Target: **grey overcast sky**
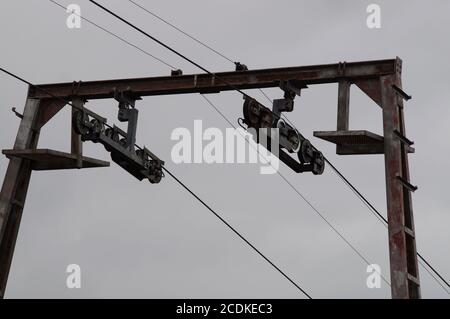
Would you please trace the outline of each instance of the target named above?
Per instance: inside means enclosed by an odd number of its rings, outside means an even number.
[[[33,173],[6,294],[10,298],[219,298],[226,297],[259,298],[304,298],[302,294],[247,246],[168,176],[158,185],[139,182],[112,162],[111,168]],[[415,141],[416,153],[410,156],[411,179],[420,188],[413,196],[418,250],[446,277],[450,279],[450,211],[448,160],[449,155],[450,85],[449,1],[397,1],[203,0],[136,0],[233,59],[246,63],[251,68],[306,65],[402,57],[403,63],[403,87],[414,98],[405,105],[408,137]],[[194,119],[202,119],[204,127],[225,128],[229,126],[199,95],[147,97],[137,103],[140,114],[137,143],[144,144],[166,161],[167,166],[297,282],[314,298],[390,298],[390,287],[382,281],[381,289],[367,289],[366,284],[366,265],[330,228],[319,216],[276,175],[260,175],[256,165],[207,164],[174,164],[171,160],[171,132],[178,127],[193,128]],[[0,5],[1,65],[35,83],[45,83],[165,75],[170,74],[170,69],[85,22],[78,30],[66,28],[66,11],[46,0],[1,0]],[[322,176],[294,173],[283,165],[280,170],[369,261],[381,265],[383,275],[389,278],[387,230],[328,168]],[[314,130],[335,130],[337,85],[311,86],[303,91],[290,118],[301,132],[312,140],[374,204],[385,215],[386,210],[383,156],[337,157],[333,145],[311,137]],[[213,71],[233,70],[233,65],[176,32],[124,0],[103,0],[102,3]],[[65,6],[71,3],[80,4],[83,15],[188,73],[199,73],[197,69],[98,9],[85,0],[55,0]],[[28,87],[0,73],[0,148],[12,148],[19,121],[10,110],[12,106],[23,108]],[[380,108],[355,87],[351,97],[351,128],[382,132]],[[39,147],[69,151],[69,111],[67,107],[42,131]],[[208,96],[230,120],[235,121],[242,114],[242,97],[235,91]],[[449,298],[448,294],[421,268],[422,293],[424,298]],[[82,289],[66,289],[66,266],[78,263],[82,271]],[[111,100],[88,102],[89,107],[116,123],[116,102]],[[366,8],[371,2],[381,5],[381,29],[368,29]],[[85,143],[85,155],[107,160],[109,156],[101,146]],[[4,175],[9,160],[0,157],[0,177]],[[278,88],[266,91],[274,99],[283,95]],[[263,101],[260,93],[251,90],[252,95]]]

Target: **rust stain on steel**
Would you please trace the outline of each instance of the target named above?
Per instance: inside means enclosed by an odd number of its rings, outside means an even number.
[[[212,75],[223,81],[211,81],[212,74],[195,74],[189,75],[154,77],[81,82],[77,90],[77,95],[90,100],[94,99],[111,98],[113,89],[124,90],[128,86],[140,96],[163,95],[193,93],[200,93],[204,91],[222,91],[240,89],[247,89],[277,87],[280,81],[295,80],[309,84],[330,83],[339,81],[342,77],[338,64],[319,65],[252,70],[241,72],[223,72]],[[381,60],[346,63],[345,72],[345,77],[351,80],[365,78],[377,78],[383,75],[395,73],[396,59]],[[58,97],[69,97],[73,92],[73,82],[68,83],[40,84],[39,87]],[[30,97],[37,98],[48,98],[49,94],[35,89],[30,89]]]

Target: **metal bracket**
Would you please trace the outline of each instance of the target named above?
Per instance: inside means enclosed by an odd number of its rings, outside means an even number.
[[[72,94],[70,95],[75,96],[76,96],[78,92],[80,87],[81,87],[82,81],[74,81],[72,82],[72,86],[71,90]]]
[[[114,98],[119,102],[118,120],[121,122],[128,122],[128,126],[127,131],[126,138],[124,141],[124,146],[130,150],[134,150],[134,146],[136,139],[137,126],[138,118],[138,111],[135,107],[135,102],[142,99],[139,95],[134,93],[130,90],[123,91],[119,91],[115,90]]]
[[[338,73],[341,77],[345,77],[346,75],[346,70],[347,62],[345,61],[343,62],[339,62],[338,65]]]
[[[291,112],[293,111],[294,103],[294,99],[284,98],[282,99],[274,99],[273,102],[272,112],[277,116],[280,117],[282,112]]]
[[[413,96],[409,95],[402,90],[402,89],[397,86],[398,85],[393,84],[392,86],[393,88],[396,92],[397,93],[404,99],[407,101],[411,99],[412,97]]]
[[[300,90],[294,91],[296,89],[291,87],[288,83],[289,82],[284,82],[284,81],[280,83],[280,87],[284,92],[284,98],[282,99],[274,99],[273,101],[273,105],[272,110],[275,115],[280,116],[282,112],[289,112],[293,111],[294,106],[294,102],[295,96],[300,94]]]
[[[405,187],[412,192],[415,192],[418,188],[418,187],[413,185],[402,177],[400,176],[396,176],[397,180]]]
[[[239,63],[241,62],[234,62],[235,66],[235,71],[247,71],[249,70],[247,66],[244,64]]]
[[[280,81],[279,86],[284,92],[284,99],[273,99],[273,105],[272,112],[280,117],[282,112],[289,112],[293,111],[294,105],[294,101],[295,97],[301,95],[301,89],[308,87],[301,83],[289,80],[287,81]]]
[[[177,69],[175,70],[171,70],[171,76],[179,76],[183,75],[183,71],[181,69]]]
[[[301,89],[306,88],[307,88],[307,86],[303,84],[289,80],[287,81],[280,81],[279,87],[285,92],[285,98],[287,94],[288,95],[293,99],[295,98],[295,95],[300,96],[301,94]]]
[[[410,140],[403,135],[397,130],[394,130],[394,133],[401,142],[408,145],[408,146],[412,146],[414,143],[414,142]]]
[[[16,111],[16,107],[12,107],[12,111],[18,118],[23,119],[23,114],[20,114],[20,113]]]
[[[116,89],[114,89],[114,99],[116,99],[119,103],[119,108],[134,108],[135,106],[135,102],[138,100],[142,100],[141,96],[135,93],[129,89],[128,90],[120,91]]]

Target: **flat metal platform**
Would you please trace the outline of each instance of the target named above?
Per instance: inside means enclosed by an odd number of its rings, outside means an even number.
[[[37,171],[42,170],[76,169],[81,168],[86,168],[107,167],[111,166],[109,162],[88,157],[83,156],[81,159],[81,167],[78,164],[78,160],[77,155],[48,149],[17,150],[11,149],[13,150],[3,150],[2,153],[9,158],[20,158],[32,161],[32,169]]]
[[[314,136],[328,141],[334,143],[338,145],[355,145],[378,144],[384,144],[384,138],[377,134],[364,130],[353,130],[351,131],[315,131]]]
[[[336,152],[339,155],[359,155],[380,154],[384,154],[384,137],[374,133],[364,130],[351,130],[347,131],[316,131],[312,134],[318,138],[328,141],[337,145]],[[410,146],[406,146],[407,152],[410,153],[414,153],[414,148]]]

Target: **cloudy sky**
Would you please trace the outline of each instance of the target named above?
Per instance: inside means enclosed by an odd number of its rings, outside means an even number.
[[[139,182],[112,162],[111,168],[33,173],[6,294],[10,298],[223,298],[304,298],[302,294],[168,176],[158,185]],[[416,153],[410,156],[411,180],[420,187],[413,196],[418,250],[446,277],[450,279],[448,174],[450,101],[450,46],[448,42],[450,2],[444,0],[426,1],[376,1],[381,7],[381,29],[368,29],[366,8],[373,1],[300,1],[136,0],[233,59],[255,68],[307,65],[401,57],[403,61],[403,88],[414,97],[405,107],[408,138],[415,141]],[[166,161],[166,166],[298,283],[314,298],[390,298],[390,287],[382,281],[381,289],[368,289],[366,285],[366,265],[309,206],[276,175],[259,175],[259,166],[223,164],[174,164],[169,156],[174,143],[169,138],[176,127],[193,128],[194,119],[202,119],[204,127],[228,128],[228,124],[198,95],[146,97],[137,103],[140,115],[137,139]],[[1,65],[35,83],[47,83],[170,75],[168,67],[85,22],[80,29],[67,29],[65,10],[46,0],[2,0],[0,4]],[[387,230],[338,178],[329,168],[322,176],[296,174],[283,165],[280,171],[369,261],[380,265],[383,275],[389,278]],[[338,157],[333,145],[311,137],[314,130],[335,130],[337,85],[310,86],[298,99],[290,120],[323,151],[384,215],[386,211],[383,156]],[[112,0],[101,2],[212,71],[233,70],[233,65],[158,21],[127,1]],[[188,73],[199,73],[197,69],[98,9],[86,0],[78,0],[83,15],[140,47]],[[12,148],[19,121],[10,110],[12,106],[23,109],[28,87],[0,73],[0,148]],[[364,129],[382,134],[381,110],[356,87],[352,87],[350,129]],[[69,111],[66,107],[43,129],[38,147],[69,151]],[[208,96],[232,122],[242,114],[242,97],[235,91]],[[427,298],[449,298],[448,294],[421,268],[422,295]],[[117,104],[113,99],[88,102],[89,107],[116,123]],[[67,289],[66,284],[66,266],[78,263],[82,271],[82,289]],[[109,156],[101,146],[85,143],[85,155],[107,160]],[[282,91],[270,88],[266,93],[272,98],[281,98]],[[1,157],[0,176],[4,175],[9,160]],[[254,96],[264,101],[259,91],[248,91]],[[65,6],[76,1],[55,0]]]

